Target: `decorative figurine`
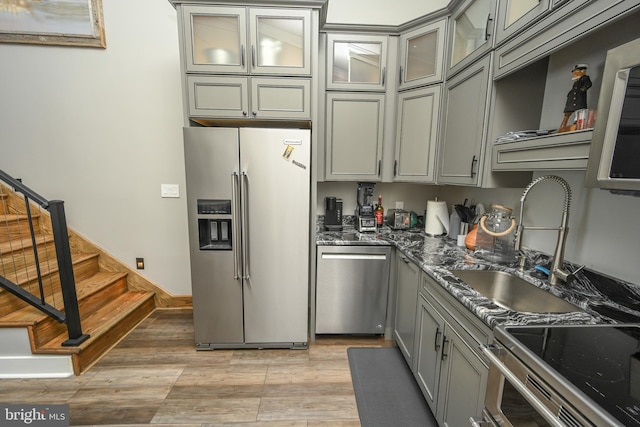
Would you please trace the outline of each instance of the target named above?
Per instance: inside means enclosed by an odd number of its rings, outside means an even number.
[[[573,67],[572,74],[573,86],[567,95],[567,99],[564,110],[564,117],[559,129],[558,132],[564,132],[572,130],[571,126],[567,126],[568,120],[572,113],[578,110],[587,108],[587,90],[593,85],[589,77],[586,73],[588,66],[587,64],[578,64]]]

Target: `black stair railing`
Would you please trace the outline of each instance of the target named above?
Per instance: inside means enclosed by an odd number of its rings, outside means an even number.
[[[61,344],[65,346],[77,346],[90,336],[82,332],[73,268],[64,207],[64,202],[59,200],[47,200],[26,186],[0,169],[0,181],[3,181],[16,192],[23,195],[25,203],[31,238],[38,285],[38,290],[36,294],[12,282],[0,270],[0,287],[61,323],[65,323],[69,338]],[[43,279],[40,269],[40,259],[32,217],[30,202],[33,202],[49,212],[57,261],[64,311],[60,310],[46,301]]]

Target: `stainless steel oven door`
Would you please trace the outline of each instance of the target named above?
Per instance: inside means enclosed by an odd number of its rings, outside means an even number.
[[[483,353],[490,361],[484,416],[484,420],[471,420],[472,425],[480,426],[485,425],[505,427],[516,427],[520,426],[541,427],[591,426],[592,425],[571,407],[545,383],[532,372],[518,359],[507,351],[497,346],[483,346]]]

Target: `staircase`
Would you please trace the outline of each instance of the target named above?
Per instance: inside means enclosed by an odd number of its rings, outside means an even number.
[[[79,375],[87,370],[103,355],[155,309],[156,305],[170,306],[170,297],[129,268],[69,229],[69,238],[82,331],[91,337],[76,346],[62,346],[63,342],[69,338],[66,326],[0,288],[0,377],[37,377]],[[23,197],[0,184],[0,275],[38,296],[37,268],[32,249],[33,245]],[[47,303],[62,311],[64,310],[54,244],[48,212],[31,205],[32,221],[36,236],[35,243],[39,249],[38,262]]]

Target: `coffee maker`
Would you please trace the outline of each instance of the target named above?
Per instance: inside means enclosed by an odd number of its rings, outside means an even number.
[[[367,182],[359,182],[357,190],[357,206],[355,214],[356,218],[356,225],[359,232],[376,231],[376,224],[373,201],[374,199],[374,193],[375,183]]]
[[[324,226],[325,230],[330,231],[343,231],[342,218],[342,199],[331,197],[325,197],[325,213]]]

